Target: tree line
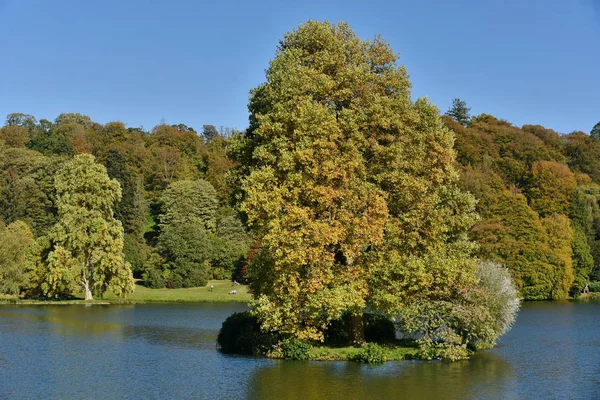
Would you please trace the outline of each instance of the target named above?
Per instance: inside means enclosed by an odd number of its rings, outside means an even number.
[[[160,124],[148,132],[138,128],[126,128],[123,122],[111,122],[103,125],[92,121],[90,117],[75,113],[61,114],[52,122],[21,113],[7,115],[4,127],[0,129],[0,214],[3,234],[22,238],[19,243],[30,243],[32,238],[49,242],[38,251],[40,257],[56,247],[56,227],[68,219],[73,223],[60,229],[62,234],[70,230],[73,237],[64,239],[71,245],[85,226],[77,226],[71,216],[76,214],[68,204],[74,194],[79,193],[89,207],[81,207],[79,211],[104,209],[103,223],[114,217],[122,231],[120,248],[133,276],[153,288],[164,287],[175,288],[205,285],[208,279],[230,279],[236,270],[241,271],[251,243],[251,236],[230,203],[233,188],[226,179],[227,171],[235,164],[226,154],[229,138],[222,135],[216,127],[206,124],[199,133],[183,124],[173,125]],[[59,285],[61,290],[41,290],[43,281],[56,281],[47,270],[35,283],[33,266],[25,268],[26,260],[22,249],[7,250],[0,260],[5,292],[15,294],[24,292],[55,296],[72,295],[76,285]],[[88,153],[92,158],[80,157]],[[104,201],[104,205],[92,204]]]
[[[478,199],[477,210],[480,217],[471,230],[470,236],[479,244],[477,253],[481,258],[498,261],[508,266],[522,296],[531,300],[560,299],[579,296],[590,281],[600,280],[600,136],[593,128],[590,135],[579,131],[561,134],[539,125],[515,126],[507,121],[485,114],[471,117],[464,101],[456,99],[444,118],[444,122],[454,133],[461,188],[473,194]]]

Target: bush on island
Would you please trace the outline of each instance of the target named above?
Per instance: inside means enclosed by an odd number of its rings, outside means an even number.
[[[386,361],[384,349],[375,343],[367,343],[354,355],[350,359],[357,362],[372,364],[380,364]]]
[[[225,320],[219,333],[217,339],[217,347],[224,353],[229,354],[252,355],[266,355],[280,340],[279,336],[275,334],[262,332],[258,321],[249,311],[241,313],[234,313]]]
[[[295,338],[287,338],[280,343],[282,352],[283,358],[289,360],[307,360],[309,357],[309,352],[312,346],[308,343],[299,340]]]

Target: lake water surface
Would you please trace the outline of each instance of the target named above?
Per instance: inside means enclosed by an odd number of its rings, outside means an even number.
[[[293,362],[221,355],[215,348],[215,339],[222,322],[231,313],[244,310],[246,306],[235,304],[183,304],[111,306],[92,305],[30,306],[0,305],[0,398],[15,399],[150,399],[154,398],[245,399],[566,399],[600,399],[600,302],[580,302],[524,303],[514,329],[502,339],[497,348],[479,354],[467,361],[454,363],[410,361],[388,363],[379,367],[345,362]]]

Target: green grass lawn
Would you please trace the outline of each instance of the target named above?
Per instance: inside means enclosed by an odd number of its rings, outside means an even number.
[[[202,287],[175,289],[152,289],[136,284],[134,293],[123,299],[117,297],[108,291],[103,299],[95,299],[93,303],[130,303],[163,302],[247,302],[251,300],[251,295],[247,292],[248,287],[243,285],[233,285],[231,281],[227,280],[214,280],[209,282],[207,286]],[[32,304],[40,303],[47,304],[51,303],[60,304],[67,304],[90,303],[83,300],[83,296],[81,293],[76,299],[56,301],[44,301],[21,299],[15,296],[0,296],[0,302]],[[232,290],[236,290],[238,294],[232,295],[228,294]],[[210,292],[209,288],[211,284],[214,285],[214,290]]]
[[[233,285],[231,281],[227,280],[214,280],[209,282],[207,286],[202,287],[175,289],[151,289],[140,285],[136,285],[134,293],[128,296],[124,301],[135,302],[247,302],[251,300],[251,296],[247,291],[248,287],[243,285]],[[111,301],[117,301],[121,300],[111,293],[107,293],[105,299]],[[232,290],[236,290],[238,294],[232,295],[228,293]],[[211,284],[214,285],[214,290],[210,292],[209,288]]]

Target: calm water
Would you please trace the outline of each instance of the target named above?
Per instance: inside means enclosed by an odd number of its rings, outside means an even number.
[[[243,310],[245,306],[222,304],[110,306],[20,306],[0,305],[0,398],[107,399],[119,398],[284,399],[559,399],[600,399],[600,302],[563,302],[559,303],[525,303],[513,330],[502,339],[498,348],[480,354],[467,361],[454,363],[408,361],[369,366],[343,362],[288,362],[221,355],[215,348],[215,339],[222,321],[233,312]]]

